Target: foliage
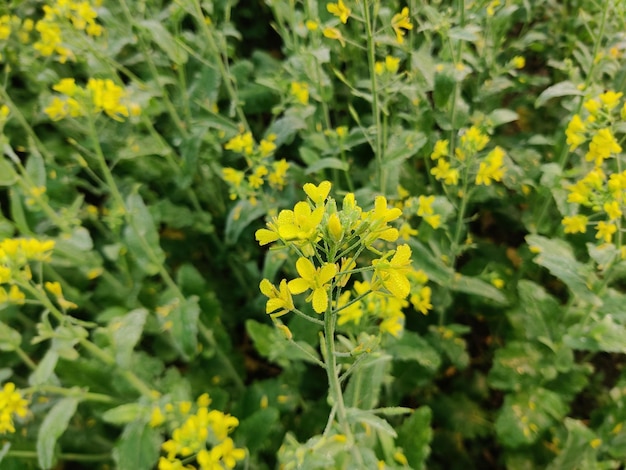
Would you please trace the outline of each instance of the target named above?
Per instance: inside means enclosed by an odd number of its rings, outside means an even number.
[[[621,1],[438,0],[434,2],[278,0],[250,3],[233,1],[9,0],[0,6],[0,376],[0,467],[9,469],[40,468],[200,469],[249,468],[319,469],[618,468],[626,457],[625,293],[626,248],[624,244],[626,99],[626,8]]]

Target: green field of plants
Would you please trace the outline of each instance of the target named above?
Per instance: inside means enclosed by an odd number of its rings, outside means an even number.
[[[0,457],[1,470],[177,470],[276,469],[582,470],[625,469],[626,455],[626,6],[625,0],[4,0],[0,5]]]

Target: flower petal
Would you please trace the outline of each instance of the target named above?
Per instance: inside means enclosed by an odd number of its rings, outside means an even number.
[[[325,288],[321,287],[314,290],[312,297],[312,306],[316,313],[320,314],[325,312],[328,305],[328,296]]]
[[[255,236],[256,239],[259,243],[262,246],[272,242],[278,240],[279,236],[276,232],[271,231],[267,229],[260,229],[256,231]]]
[[[308,281],[313,281],[316,274],[316,269],[312,262],[306,258],[302,257],[297,260],[296,264],[296,268],[299,275],[304,279]]]
[[[329,282],[334,277],[337,272],[337,266],[332,263],[327,263],[323,266],[322,266],[317,277],[320,284],[325,284]]]
[[[288,286],[290,292],[295,295],[302,293],[309,289],[311,285],[307,280],[300,278],[298,278],[293,280],[289,281]]]

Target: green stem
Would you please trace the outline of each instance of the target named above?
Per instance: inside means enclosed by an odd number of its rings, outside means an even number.
[[[20,358],[31,370],[36,370],[37,366],[30,358],[21,347],[17,347],[15,350],[16,353]]]
[[[114,398],[108,395],[96,393],[87,392],[76,388],[68,389],[61,387],[49,385],[40,385],[23,389],[22,392],[26,394],[36,393],[45,394],[51,394],[69,397],[78,397],[80,400],[85,401],[113,404],[117,402]]]
[[[150,51],[146,44],[141,32],[137,36],[138,40],[138,44],[149,68],[155,82],[159,90],[164,103],[173,121],[183,137],[187,138],[189,135],[185,124],[181,119],[169,97],[168,93],[161,81],[159,73]],[[119,0],[120,5],[124,13],[129,24],[140,31],[144,29],[134,18],[125,0]]]
[[[92,454],[62,453],[58,454],[58,459],[62,461],[72,461],[91,462],[108,461],[112,460],[112,456],[110,453]],[[36,451],[16,450],[9,450],[6,455],[6,457],[18,459],[31,459],[35,460],[38,459],[38,454]]]
[[[206,23],[202,8],[199,0],[194,0],[193,4],[196,14],[196,19],[200,26],[206,38],[211,51],[217,58],[217,65],[224,85],[232,103],[234,103],[236,114],[240,122],[248,132],[250,129],[248,122],[238,98],[238,95],[233,83],[232,76],[229,72],[228,67],[228,57],[223,55],[216,42],[213,34]]]
[[[384,159],[382,143],[381,119],[378,98],[378,88],[375,70],[375,63],[376,59],[375,50],[375,43],[373,35],[372,19],[370,13],[370,4],[372,0],[363,0],[363,9],[367,40],[367,53],[370,79],[371,81],[372,107],[372,112],[374,116],[376,129],[375,144],[374,149],[377,167],[379,189],[383,195],[386,193],[386,170],[384,166]]]

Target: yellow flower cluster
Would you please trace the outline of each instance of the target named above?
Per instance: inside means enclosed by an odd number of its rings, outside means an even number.
[[[14,418],[15,416],[23,418],[28,414],[28,401],[22,397],[21,393],[17,391],[14,383],[8,381],[0,391],[0,434],[11,433],[15,433]]]
[[[265,278],[260,282],[260,290],[267,297],[266,312],[274,319],[292,311],[299,312],[295,306],[292,296],[307,292],[306,302],[310,303],[314,311],[319,314],[333,312],[338,315],[338,324],[359,323],[366,312],[372,313],[368,318],[375,318],[381,331],[397,336],[403,330],[404,318],[402,309],[409,305],[406,299],[410,297],[417,310],[426,313],[430,307],[430,290],[424,288],[428,278],[413,269],[411,248],[405,244],[383,252],[378,250],[386,242],[396,242],[400,235],[399,230],[388,224],[402,216],[402,210],[396,207],[389,207],[385,197],[377,196],[372,210],[365,211],[358,205],[353,194],[349,193],[344,197],[341,210],[337,210],[337,202],[330,196],[331,182],[325,181],[317,185],[306,183],[303,188],[308,198],[295,204],[293,209],[282,210],[267,223],[267,228],[257,229],[256,238],[261,245],[279,242],[297,252],[296,271],[300,277],[290,280],[282,279],[277,287]],[[354,272],[367,273],[368,278],[354,283],[354,297],[349,289],[341,292]],[[368,263],[361,255],[365,248],[379,256]],[[355,260],[362,260],[363,265],[358,268]],[[379,306],[374,311],[372,302]],[[364,298],[369,295],[367,303]]]
[[[477,158],[489,142],[489,137],[476,126],[472,126],[460,135],[458,147],[454,150],[455,158],[449,158],[449,142],[445,140],[438,140],[430,157],[438,163],[430,170],[431,174],[438,180],[449,186],[454,186],[458,184],[461,171],[469,166],[470,173],[475,173],[475,185],[491,185],[493,181],[501,182],[505,172],[504,161],[505,153],[503,149],[497,146],[493,149],[482,159]]]
[[[185,469],[196,470],[221,470],[234,468],[246,455],[245,449],[236,448],[229,434],[238,426],[239,422],[237,418],[217,410],[209,410],[211,400],[208,394],[204,394],[197,398],[195,413],[192,413],[193,403],[186,401],[178,403],[176,407],[169,402],[162,408],[158,406],[153,408],[150,421],[151,427],[157,427],[168,423],[172,425],[171,438],[162,444],[162,449],[166,455],[161,457],[158,464],[158,470],[180,470]],[[187,464],[195,459],[197,467]]]
[[[271,134],[257,145],[250,131],[236,134],[224,145],[224,149],[243,155],[246,161],[247,167],[245,171],[229,167],[222,168],[222,177],[228,184],[230,188],[230,199],[247,199],[252,205],[256,205],[259,192],[266,182],[272,189],[282,190],[285,184],[289,164],[285,159],[275,160],[273,158],[276,147],[275,140],[277,135]]]
[[[44,109],[44,113],[48,115],[52,120],[57,121],[68,117],[78,117],[90,114],[98,114],[103,112],[114,120],[121,122],[130,115],[136,115],[140,114],[140,108],[135,104],[128,102],[128,94],[125,89],[117,85],[110,79],[100,79],[90,78],[84,88],[77,85],[74,78],[63,78],[51,88],[61,96],[54,96],[49,105]]]
[[[88,1],[58,0],[43,6],[44,16],[34,24],[34,28],[39,34],[39,39],[32,45],[42,56],[49,57],[56,54],[60,62],[64,63],[68,60],[75,60],[74,54],[67,46],[64,40],[64,28],[70,27],[75,30],[83,31],[88,35],[94,37],[101,36],[103,32],[102,26],[96,22],[97,12]]]
[[[9,238],[0,241],[0,303],[8,302],[16,304],[22,304],[25,299],[25,295],[16,284],[16,282],[28,282],[32,277],[32,275],[29,263],[33,261],[40,262],[46,262],[50,260],[51,254],[55,244],[55,241],[40,241],[35,239],[15,238]],[[4,284],[9,285],[8,292],[3,285]]]
[[[570,121],[565,132],[570,151],[574,151],[588,142],[588,149],[585,155],[585,160],[593,165],[579,180],[566,186],[568,193],[567,201],[571,203],[570,214],[563,217],[562,222],[565,233],[586,233],[588,225],[594,225],[597,239],[603,243],[611,243],[615,235],[621,232],[621,226],[626,200],[626,171],[619,171],[619,166],[615,167],[612,158],[622,152],[622,148],[619,144],[614,132],[626,123],[626,102],[619,108],[624,93],[610,90],[582,103],[587,116],[575,114]]]

